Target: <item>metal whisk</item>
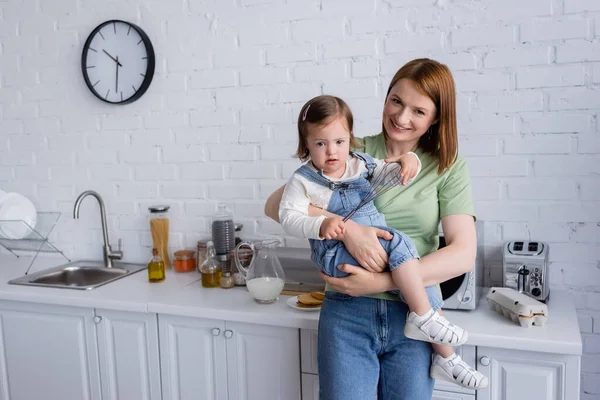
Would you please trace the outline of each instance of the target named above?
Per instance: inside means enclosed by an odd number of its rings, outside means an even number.
[[[362,200],[343,220],[344,223],[351,218],[361,207],[377,198],[379,196],[385,193],[391,189],[401,184],[402,180],[400,175],[401,167],[400,163],[396,162],[389,162],[391,163],[386,163],[375,169],[374,173],[370,180],[371,188],[364,198]]]

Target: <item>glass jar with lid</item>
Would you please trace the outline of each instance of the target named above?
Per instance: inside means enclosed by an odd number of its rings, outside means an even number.
[[[179,250],[174,252],[174,256],[173,267],[176,272],[188,272],[193,271],[196,267],[196,258],[194,250]]]
[[[148,209],[149,213],[148,218],[149,218],[151,234],[153,243],[153,247],[157,249],[160,257],[163,261],[167,269],[171,268],[171,264],[168,252],[169,228],[169,224],[168,211],[171,207],[167,205],[158,205],[156,206],[150,206]]]

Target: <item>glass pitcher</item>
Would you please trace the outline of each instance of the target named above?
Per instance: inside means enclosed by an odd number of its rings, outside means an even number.
[[[235,263],[239,271],[245,276],[247,288],[257,303],[266,304],[275,302],[283,289],[285,282],[285,277],[283,269],[276,255],[276,246],[281,244],[279,240],[265,240],[254,242],[242,242],[237,245],[235,249],[234,256]],[[240,261],[238,251],[243,246],[249,247],[253,253],[252,260],[247,268]]]

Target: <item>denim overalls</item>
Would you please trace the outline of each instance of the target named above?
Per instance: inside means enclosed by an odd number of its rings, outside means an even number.
[[[329,188],[334,191],[326,210],[340,216],[345,216],[353,210],[371,190],[369,180],[374,172],[376,165],[372,157],[364,153],[352,152],[351,156],[356,157],[365,162],[367,170],[362,176],[352,181],[334,182],[323,175],[322,171],[316,171],[305,164],[295,172],[310,181]],[[361,225],[372,226],[386,230],[394,234],[390,241],[379,238],[381,244],[389,256],[388,264],[391,271],[406,261],[419,257],[418,252],[412,241],[406,234],[386,226],[385,217],[375,207],[372,200],[362,207],[350,219]],[[344,277],[349,275],[336,268],[342,264],[360,265],[355,258],[348,252],[343,242],[336,240],[319,240],[309,239],[312,251],[312,260],[324,274],[335,277]],[[436,286],[426,288],[431,307],[437,310],[444,303]],[[392,291],[403,299],[399,291]]]

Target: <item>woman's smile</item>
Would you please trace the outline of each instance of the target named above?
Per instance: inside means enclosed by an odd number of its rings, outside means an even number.
[[[391,125],[397,130],[402,132],[405,131],[410,131],[411,129],[412,128],[406,127],[404,127],[396,123],[395,123],[393,119],[390,119]]]

